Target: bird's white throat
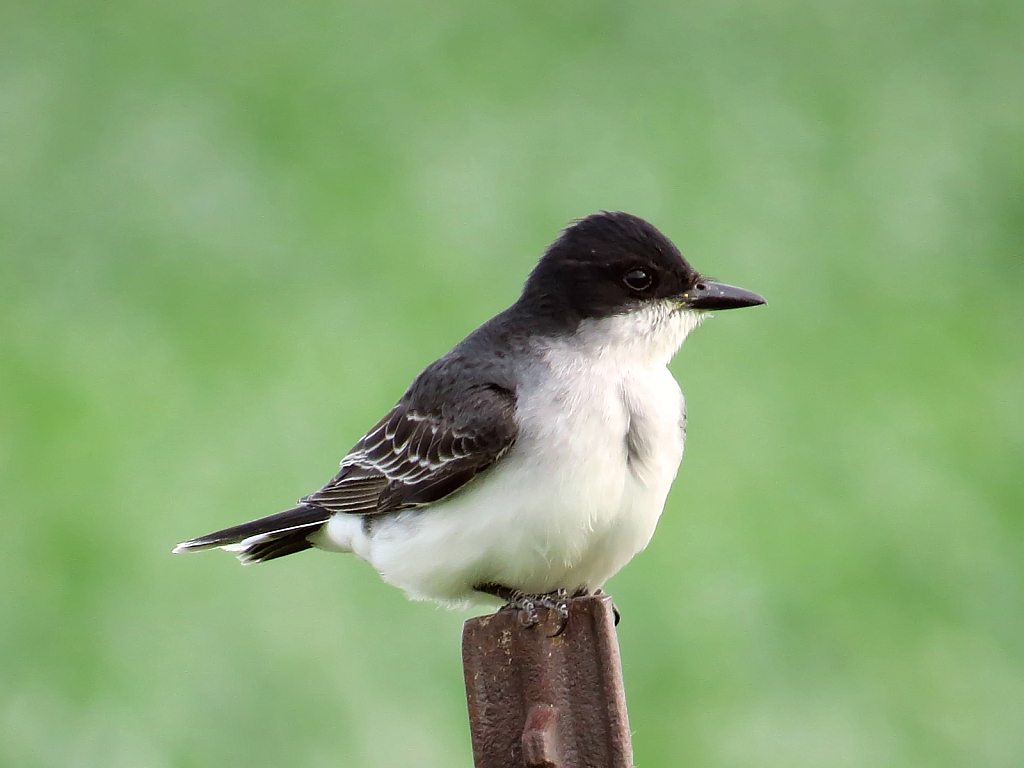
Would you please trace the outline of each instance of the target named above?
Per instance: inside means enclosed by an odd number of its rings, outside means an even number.
[[[708,317],[708,312],[683,308],[671,300],[649,301],[638,309],[604,318],[583,320],[577,331],[576,338],[579,343],[594,350],[600,356],[610,355],[625,358],[641,364],[667,365],[690,333]]]

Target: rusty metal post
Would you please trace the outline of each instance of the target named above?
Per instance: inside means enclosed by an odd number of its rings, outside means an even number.
[[[517,611],[504,611],[466,621],[463,634],[463,655],[475,768],[633,768],[631,743],[611,599],[605,594],[574,599],[570,605],[570,617],[563,635],[550,637],[558,628],[558,615],[539,608],[540,624],[524,629]]]

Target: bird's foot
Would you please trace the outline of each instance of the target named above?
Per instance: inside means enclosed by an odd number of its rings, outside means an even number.
[[[572,597],[566,589],[559,589],[549,593],[537,596],[534,600],[535,605],[541,605],[556,613],[559,619],[558,629],[549,637],[556,637],[562,634],[565,630],[568,623],[570,614],[569,607]]]
[[[507,602],[500,610],[518,610],[521,625],[525,628],[531,628],[540,623],[538,607],[543,607],[556,613],[559,619],[558,629],[549,637],[557,637],[566,630],[570,613],[569,608],[572,600],[590,593],[585,587],[580,587],[571,592],[565,589],[559,589],[543,594],[531,594],[498,585],[487,584],[478,586],[475,590],[499,597]]]

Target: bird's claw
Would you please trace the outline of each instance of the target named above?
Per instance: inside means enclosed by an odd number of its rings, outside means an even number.
[[[557,630],[550,637],[559,637],[565,630],[568,623],[570,614],[569,605],[572,598],[565,589],[559,589],[552,593],[541,596],[540,603],[549,609],[556,612],[559,618],[559,624]]]
[[[539,623],[539,618],[535,601],[527,598],[522,600],[518,606],[511,606],[518,609],[520,625],[526,628],[531,628]]]
[[[550,637],[557,637],[564,633],[570,617],[570,607],[572,600],[590,595],[590,590],[584,585],[573,590],[559,589],[543,594],[530,594],[493,583],[487,583],[476,586],[475,590],[504,599],[505,603],[501,610],[518,610],[521,627],[531,628],[541,623],[537,607],[543,607],[556,613],[559,619],[558,627]],[[612,604],[616,626],[620,620],[619,612]],[[600,595],[604,593],[599,590],[593,594]]]
[[[578,595],[576,593],[570,594],[566,589],[559,589],[549,593],[536,595],[517,592],[508,595],[506,604],[502,610],[518,610],[520,623],[525,628],[532,628],[540,623],[538,608],[542,607],[554,612],[558,615],[559,621],[558,628],[550,637],[557,637],[565,631],[569,620],[570,612],[569,608],[571,600]]]

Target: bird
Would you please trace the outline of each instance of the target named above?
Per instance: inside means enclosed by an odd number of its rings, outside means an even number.
[[[651,541],[682,458],[686,433],[686,404],[680,388],[667,366],[688,335],[714,311],[766,304],[759,294],[708,279],[693,268],[672,241],[646,220],[628,213],[603,211],[571,222],[542,254],[517,300],[424,369],[395,404],[345,455],[336,476],[293,508],[180,543],[174,553],[220,548],[235,554],[243,564],[261,563],[313,548],[355,554],[413,600],[431,600],[449,607],[501,603],[521,611],[524,625],[536,624],[539,605],[558,611],[564,628],[570,600],[596,592]]]

